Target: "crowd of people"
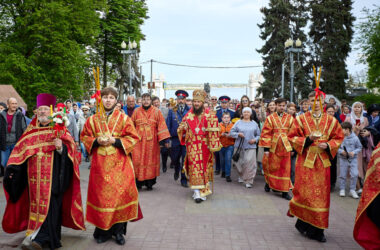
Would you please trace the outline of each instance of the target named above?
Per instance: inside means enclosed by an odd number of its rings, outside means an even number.
[[[33,109],[34,117],[28,118],[12,96],[0,106],[0,130],[1,174],[4,178],[4,188],[7,195],[7,206],[3,220],[4,231],[11,233],[27,230],[27,237],[22,244],[27,249],[41,249],[45,244],[52,249],[60,247],[60,225],[79,230],[84,229],[84,218],[80,193],[79,166],[81,159],[91,164],[86,209],[86,220],[95,226],[94,237],[99,244],[114,238],[117,244],[124,245],[127,221],[137,221],[143,217],[138,200],[138,191],[145,187],[148,191],[152,190],[161,171],[165,173],[169,168],[174,169],[173,179],[193,191],[193,198],[196,203],[204,202],[212,192],[212,182],[218,175],[228,183],[235,182],[242,183],[245,188],[255,188],[255,174],[265,175],[265,192],[280,192],[282,197],[289,201],[289,216],[298,218],[295,226],[300,233],[314,240],[325,242],[324,230],[328,227],[330,192],[334,192],[338,180],[339,196],[346,197],[346,190],[352,198],[357,199],[365,191],[366,179],[380,173],[372,170],[378,162],[373,160],[380,137],[380,104],[372,104],[367,109],[365,103],[355,102],[350,107],[344,99],[339,106],[334,98],[325,100],[324,95],[313,92],[305,99],[296,104],[280,98],[266,102],[259,98],[252,100],[244,94],[238,103],[227,96],[209,96],[202,90],[194,90],[191,100],[186,90],[175,91],[175,98],[161,100],[146,93],[140,97],[128,96],[125,103],[118,101],[118,93],[111,86],[102,90],[98,97],[89,101],[56,103],[55,96],[41,93],[37,98],[37,105]],[[379,197],[378,192],[364,195],[367,206],[362,207],[379,232],[372,234],[374,245],[380,242],[375,238],[380,235]],[[52,134],[52,114],[59,112],[70,121],[62,136]],[[232,179],[232,171],[237,171],[238,179]],[[24,211],[23,217],[17,214]]]

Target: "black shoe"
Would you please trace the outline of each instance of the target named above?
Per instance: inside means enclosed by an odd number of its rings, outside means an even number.
[[[88,156],[87,158],[86,156],[85,161],[85,162],[89,162],[90,161]]]
[[[331,193],[334,192],[335,188],[335,184],[332,184],[330,188],[330,191]]]
[[[268,184],[266,183],[264,188],[265,192],[270,192],[270,188]]]
[[[179,172],[176,171],[174,174],[174,179],[176,182],[179,178]]]
[[[322,234],[316,235],[311,235],[307,234],[307,237],[311,239],[316,240],[323,243],[327,241],[323,233]]]
[[[215,170],[215,175],[219,175],[220,174],[220,170]]]
[[[137,186],[136,184],[137,189],[140,190],[143,188],[141,186]]]
[[[188,187],[187,183],[181,182],[181,186],[185,188],[189,188]]]
[[[174,165],[171,164],[170,167],[172,170],[174,167]]]
[[[166,173],[167,171],[167,167],[163,167],[163,173]]]
[[[100,237],[96,239],[96,242],[99,244],[103,243],[109,240],[106,238],[105,238]]]
[[[300,224],[299,226],[297,222],[295,225],[295,226],[298,231],[303,235],[306,235],[306,230],[305,230],[302,228],[301,228]]]
[[[221,178],[225,178],[225,172],[222,172],[221,174]]]
[[[282,194],[282,198],[286,199],[287,200],[291,200],[292,198],[289,194],[288,192],[283,192]]]
[[[116,243],[119,245],[123,245],[125,244],[125,240],[122,234],[116,234],[115,239]]]
[[[153,187],[152,186],[148,186],[147,189],[148,191],[152,191],[153,189]]]
[[[196,204],[197,203],[199,203],[203,202],[203,200],[199,198],[195,199]]]
[[[232,180],[230,176],[226,176],[226,181],[228,182],[232,182]]]

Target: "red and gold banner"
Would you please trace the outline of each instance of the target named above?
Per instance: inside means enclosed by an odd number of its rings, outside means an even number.
[[[100,229],[107,230],[117,223],[125,222],[142,218],[141,211],[139,214],[138,197],[138,193],[135,182],[135,177],[130,154],[139,139],[137,132],[133,125],[131,118],[115,109],[106,121],[101,114],[97,114],[90,117],[86,122],[83,130],[81,134],[81,138],[87,150],[92,156],[88,190],[86,220]],[[123,147],[119,148],[112,146],[101,146],[93,148],[93,144],[97,138],[105,134],[120,139]]]
[[[9,196],[5,191],[7,199],[7,205],[2,223],[4,231],[8,233],[15,233],[27,229],[27,235],[29,235],[41,227],[46,218],[49,208],[51,193],[53,162],[55,146],[53,141],[56,137],[51,127],[40,127],[35,117],[14,148],[8,161],[8,165],[20,165],[27,161],[28,187],[24,192],[19,200],[15,203],[9,202]],[[64,192],[62,207],[62,225],[74,229],[85,230],[80,187],[79,165],[80,161],[80,153],[76,151],[76,144],[67,132],[60,137],[68,151],[68,156],[73,164],[74,175],[69,188]]]
[[[368,249],[380,249],[380,229],[371,221],[366,212],[368,206],[372,203],[374,199],[380,195],[380,142],[373,152],[369,163],[367,169],[365,181],[362,194],[358,205],[353,234],[354,234],[354,238],[363,248]]]
[[[187,153],[185,158],[184,169],[186,176],[189,180],[190,187],[193,189],[199,189],[202,197],[204,197],[212,193],[209,183],[213,181],[213,168],[214,156],[213,152],[219,151],[222,146],[219,139],[220,137],[220,130],[217,118],[213,112],[209,113],[206,111],[199,116],[195,116],[191,109],[183,119],[178,129],[178,136],[182,145],[186,145],[186,149]]]
[[[160,110],[152,106],[147,111],[142,107],[137,108],[133,113],[132,120],[140,137],[140,140],[137,144],[132,153],[133,164],[137,180],[141,181],[153,179],[160,175],[160,149],[159,142],[170,137],[170,134],[167,128],[165,120]]]
[[[260,147],[269,148],[269,155],[265,153],[262,161],[265,179],[270,188],[282,192],[287,192],[293,188],[290,177],[291,171],[291,158],[290,153],[292,148],[288,139],[287,135],[295,119],[291,115],[284,113],[281,118],[276,112],[266,118],[260,137],[259,145]]]
[[[335,157],[340,145],[344,138],[341,126],[335,118],[324,113],[321,116],[317,121],[310,111],[297,117],[290,130],[288,137],[293,147],[298,153],[296,165],[295,184],[293,191],[293,198],[289,204],[290,208],[289,213],[314,226],[323,229],[328,227],[328,223],[330,202],[330,171],[329,166],[331,165],[329,155],[326,150],[319,148],[318,144],[323,142],[327,143],[331,157]],[[313,131],[320,131],[322,135],[319,139],[314,141],[309,147],[304,148],[306,139]]]

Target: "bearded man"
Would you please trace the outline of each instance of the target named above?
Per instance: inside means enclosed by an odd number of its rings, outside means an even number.
[[[200,203],[206,200],[206,196],[210,195],[212,192],[210,185],[213,180],[213,173],[214,153],[220,150],[222,146],[219,139],[220,137],[218,120],[214,112],[209,112],[204,110],[203,106],[206,96],[205,90],[195,90],[193,93],[192,109],[186,114],[178,128],[178,137],[182,145],[186,145],[186,154],[184,166],[184,172],[189,181],[190,188],[194,191],[193,197],[196,203]]]
[[[57,99],[51,94],[39,94],[37,98],[37,116],[32,121],[15,146],[9,158],[4,180],[4,188],[7,204],[2,223],[4,231],[8,233],[15,233],[26,230],[27,237],[22,244],[22,249],[41,249],[46,246],[52,249],[61,247],[61,225],[78,230],[85,230],[81,196],[79,172],[80,154],[76,150],[76,145],[66,128],[61,136],[57,137],[51,127],[49,118],[51,107],[55,105]]]
[[[156,177],[160,175],[160,147],[159,143],[163,144],[165,147],[169,148],[169,143],[168,139],[170,136],[165,120],[160,110],[152,105],[151,95],[147,93],[142,95],[142,107],[137,108],[132,116],[132,120],[140,137],[140,139],[132,153],[132,158],[135,171],[137,188],[141,188],[144,184],[150,192],[153,188],[153,186],[156,182]]]
[[[138,193],[135,182],[133,167],[131,161],[130,154],[139,139],[130,117],[115,108],[117,101],[117,91],[111,87],[106,87],[101,92],[101,100],[104,106],[105,114],[100,112],[88,118],[81,134],[81,140],[84,144],[87,151],[92,157],[87,199],[87,209],[86,220],[97,227],[96,228],[93,235],[97,243],[103,243],[114,237],[117,244],[124,245],[125,241],[123,234],[126,235],[127,221],[135,221],[143,218],[138,203]]]

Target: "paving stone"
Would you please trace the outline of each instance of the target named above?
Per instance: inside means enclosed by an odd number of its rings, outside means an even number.
[[[214,194],[203,203],[197,204],[191,199],[192,193],[190,189],[181,187],[179,181],[175,182],[173,178],[174,169],[168,169],[167,173],[162,173],[152,191],[141,190],[139,197],[144,219],[138,222],[128,224],[128,229],[125,246],[118,246],[113,239],[103,244],[97,244],[93,238],[94,226],[86,222],[87,231],[80,232],[65,228],[62,231],[62,239],[63,249],[134,249],[138,250],[145,249],[232,249],[236,250],[255,249],[274,249],[278,250],[293,249],[361,249],[352,238],[352,231],[358,201],[347,197],[341,199],[336,192],[331,195],[330,228],[325,231],[327,242],[321,243],[310,240],[298,233],[294,226],[296,219],[287,217],[288,202],[273,192],[264,193],[264,178],[260,175],[256,177],[254,188],[248,189],[236,182],[237,178],[236,171],[232,170],[233,183],[228,183],[219,176],[215,176]],[[17,247],[22,241],[25,236],[25,232],[14,234],[7,234],[0,230],[0,248],[7,249]],[[82,199],[85,205],[89,172],[87,163],[83,162],[81,166],[81,185]],[[3,190],[0,190],[0,211],[4,211],[5,201]]]

